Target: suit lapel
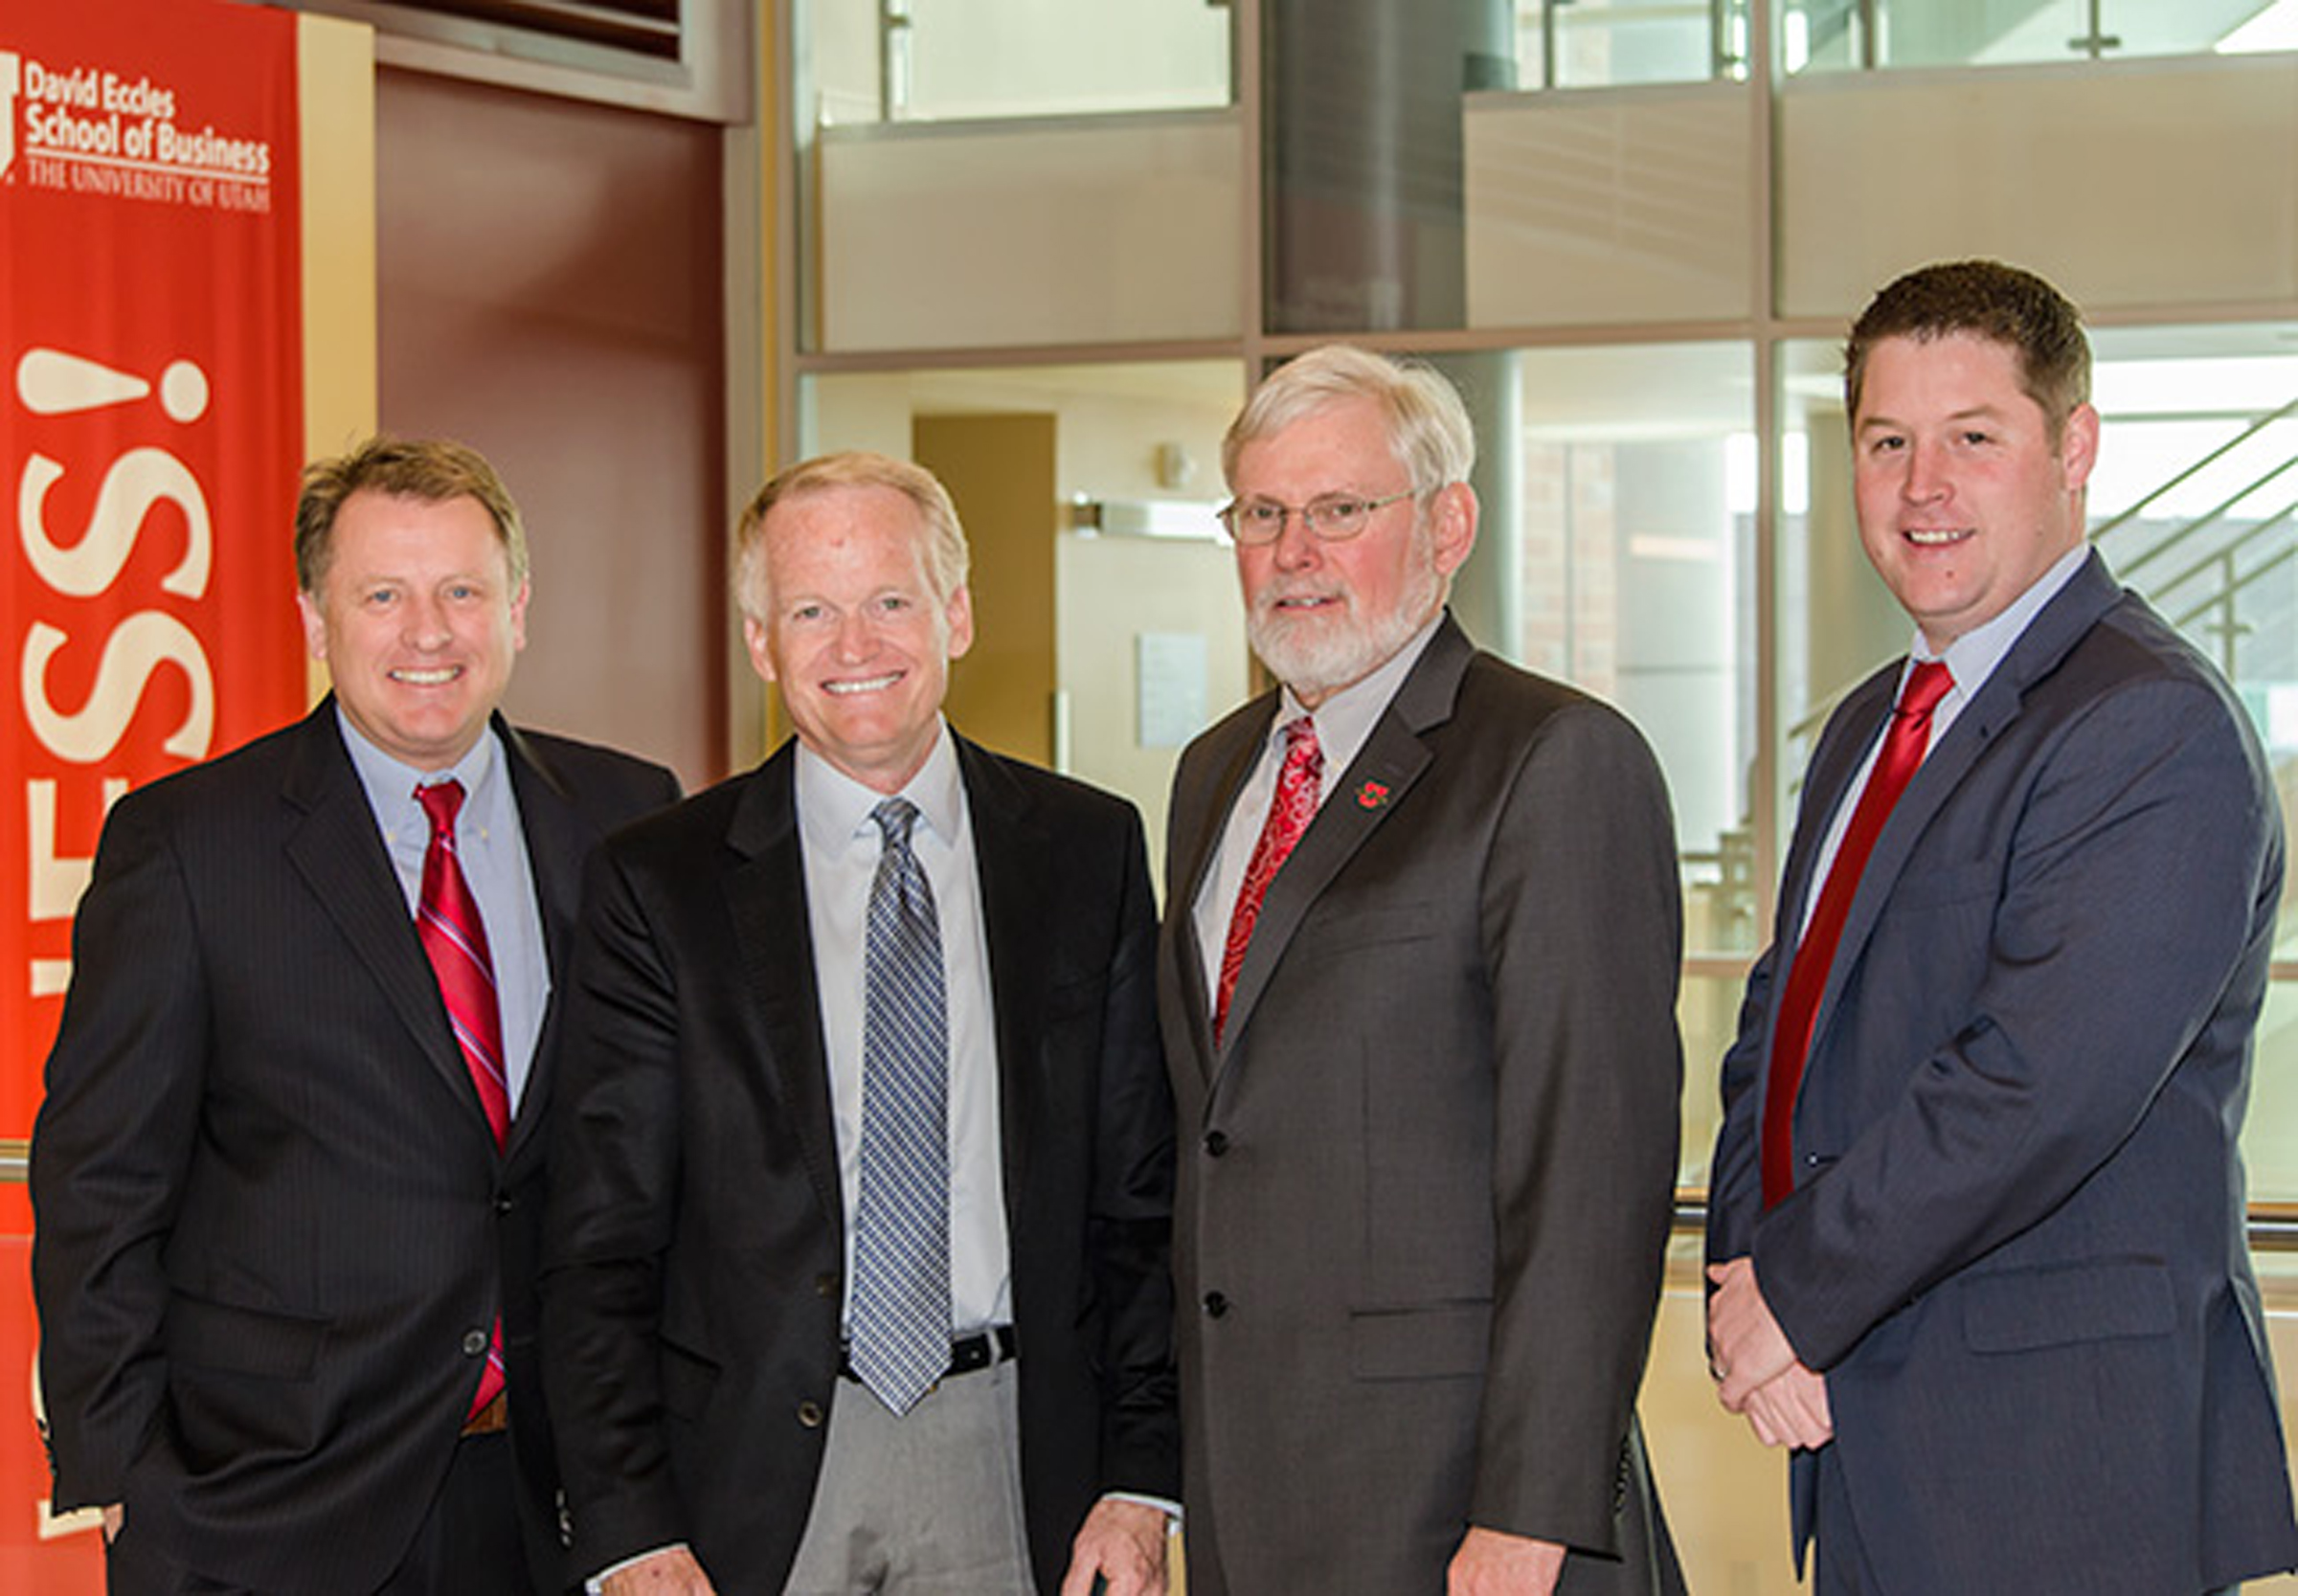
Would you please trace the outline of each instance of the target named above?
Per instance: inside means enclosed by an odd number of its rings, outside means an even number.
[[[1176,987],[1183,1002],[1190,1031],[1191,1052],[1205,1077],[1212,1073],[1214,1051],[1211,1036],[1210,999],[1204,976],[1205,953],[1196,928],[1195,907],[1240,789],[1248,779],[1267,739],[1278,701],[1272,692],[1228,719],[1209,735],[1221,740],[1205,750],[1213,773],[1200,807],[1175,816],[1169,840],[1184,843],[1182,857],[1168,860],[1166,912],[1175,931],[1167,942],[1178,966]]]
[[[492,1146],[492,1136],[452,1030],[374,816],[342,742],[331,696],[304,721],[282,797],[300,816],[284,843],[288,859],[371,974],[444,1086],[468,1109],[467,1123]]]
[[[1422,734],[1450,718],[1462,677],[1475,649],[1448,616],[1379,718],[1362,751],[1329,789],[1308,829],[1271,883],[1237,978],[1215,1068],[1216,1080],[1228,1067],[1256,1004],[1311,908],[1347,863],[1393,814],[1432,760]]]
[[[813,953],[801,845],[795,810],[795,743],[787,743],[748,777],[726,838],[735,861],[723,881],[748,995],[754,1000],[769,1090],[779,1102],[796,1132],[822,1210],[831,1224],[844,1227],[839,1164]]]
[[[1815,1017],[1810,1056],[1815,1056],[1846,979],[1887,906],[1922,835],[1952,798],[1987,747],[2020,713],[2027,688],[2052,671],[2116,601],[2120,592],[2095,551],[2068,583],[2039,612],[1923,761],[1891,812],[1860,875]],[[1899,671],[1896,665],[1882,673],[1885,710],[1896,686]]]
[[[1043,1021],[1048,1005],[1052,933],[1058,910],[1052,871],[1053,841],[1033,814],[1025,792],[985,752],[960,737],[956,742],[966,796],[976,858],[997,1042],[1001,1139],[1009,1234],[1022,1233],[1022,1217],[1012,1210],[1017,1195],[1029,1190],[1027,1158],[1039,1138],[1030,1132],[1049,1085],[1041,1078]]]
[[[550,1041],[567,974],[578,908],[581,869],[596,834],[575,809],[564,785],[538,749],[498,715],[494,722],[513,786],[540,917],[550,986],[545,1014],[512,1126],[507,1157],[514,1158],[537,1136],[547,1117],[552,1080]]]

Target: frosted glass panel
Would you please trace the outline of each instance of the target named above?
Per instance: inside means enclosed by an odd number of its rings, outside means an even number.
[[[1581,95],[1473,95],[1465,117],[1469,318],[1477,326],[1726,319],[1748,316],[1754,304],[1753,124],[1749,91],[1736,84]]]
[[[1787,85],[1779,101],[1780,311],[1790,316],[1847,320],[1881,283],[1925,261],[1977,254],[2006,259],[2042,272],[2090,312],[2286,301],[2298,292],[2298,56],[2186,58],[2106,66],[1811,79]]]
[[[833,350],[1020,346],[1237,335],[1240,312],[1241,138],[1233,112],[959,125],[831,129],[820,140],[821,348]]]

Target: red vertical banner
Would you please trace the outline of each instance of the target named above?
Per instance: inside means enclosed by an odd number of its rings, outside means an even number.
[[[288,13],[200,0],[76,0],[0,8],[0,510],[11,526],[0,608],[11,714],[0,731],[0,1139],[28,1137],[70,967],[69,925],[108,804],[127,789],[235,746],[292,717],[304,704],[305,679],[294,613],[290,525],[303,436],[296,18]]]

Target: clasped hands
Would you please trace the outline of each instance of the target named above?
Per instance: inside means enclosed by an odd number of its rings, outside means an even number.
[[[1762,1295],[1750,1257],[1744,1256],[1708,1267],[1707,1275],[1714,1287],[1707,1303],[1707,1334],[1710,1369],[1718,1382],[1719,1399],[1727,1411],[1745,1416],[1764,1445],[1814,1450],[1833,1439],[1833,1429],[1825,1378],[1802,1364]]]

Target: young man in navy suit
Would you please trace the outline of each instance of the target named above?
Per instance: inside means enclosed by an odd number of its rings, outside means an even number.
[[[1754,969],[1723,1082],[1725,1113],[1711,1178],[1709,1342],[1722,1400],[1769,1444],[1791,1447],[1795,1555],[1816,1538],[1820,1592],[2033,1592],[2190,1596],[2298,1562],[2284,1445],[2257,1287],[2248,1262],[2239,1135],[2281,894],[2285,848],[2273,777],[2244,711],[2218,671],[2085,548],[2084,487],[2099,448],[2086,341],[2074,306],[2038,277],[1993,261],[1965,261],[1917,270],[1881,291],[1852,329],[1846,382],[1860,533],[1871,561],[1916,627],[1912,649],[1849,694],[1816,745],[1785,875],[1774,944]]]

